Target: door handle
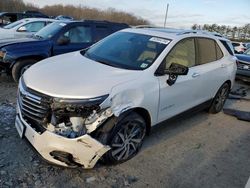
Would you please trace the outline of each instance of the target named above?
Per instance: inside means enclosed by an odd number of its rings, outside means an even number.
[[[192,76],[194,78],[200,76],[200,74],[198,73],[193,73]]]

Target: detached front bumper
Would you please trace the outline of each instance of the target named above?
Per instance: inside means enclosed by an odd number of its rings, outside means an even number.
[[[111,148],[102,144],[87,134],[77,138],[72,139],[63,137],[46,130],[42,134],[33,129],[23,118],[18,104],[17,106],[17,112],[15,125],[20,136],[26,138],[42,157],[48,161],[58,165],[65,166],[82,166],[87,169],[89,168],[93,168],[102,155],[108,151]]]

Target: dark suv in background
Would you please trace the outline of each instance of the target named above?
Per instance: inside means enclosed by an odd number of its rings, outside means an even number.
[[[23,12],[18,12],[14,13],[8,12],[1,12],[0,15],[0,25],[1,27],[8,24],[24,18],[49,18],[48,16],[40,12],[36,11],[27,11]]]
[[[122,29],[130,27],[127,24],[104,21],[84,20],[86,21],[58,21],[49,25],[38,32],[31,38],[15,39],[2,40],[0,43],[0,72],[4,72],[11,73],[15,81],[18,81],[20,77],[30,66],[39,61],[49,57],[61,54],[75,51],[86,48],[90,46],[98,41],[111,34]]]

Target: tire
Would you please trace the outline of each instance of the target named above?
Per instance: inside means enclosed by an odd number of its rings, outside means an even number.
[[[100,139],[101,139],[103,144],[104,143],[112,148],[102,157],[102,161],[107,164],[117,164],[122,163],[130,159],[136,155],[140,149],[142,145],[144,138],[146,134],[146,123],[144,119],[138,114],[134,112],[132,112],[125,116],[124,118],[117,122],[112,131],[107,135],[103,134]]]
[[[220,88],[214,98],[211,105],[208,110],[209,113],[214,114],[215,114],[221,111],[222,110],[226,100],[229,94],[230,90],[230,85],[228,83],[224,83]]]
[[[18,82],[20,77],[21,77],[24,72],[32,65],[37,62],[37,60],[31,59],[24,59],[26,60],[21,60],[16,62],[13,67],[12,70],[12,76],[15,82]]]

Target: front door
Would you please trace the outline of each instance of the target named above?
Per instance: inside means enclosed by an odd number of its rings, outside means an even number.
[[[171,64],[174,63],[180,64],[189,67],[189,71],[187,75],[178,76],[176,81],[172,86],[168,85],[166,81],[167,81],[170,75],[158,76],[160,88],[160,100],[158,114],[158,120],[159,122],[174,116],[198,104],[199,98],[196,97],[199,96],[199,90],[198,88],[200,84],[199,76],[196,73],[196,69],[195,65],[196,61],[195,44],[195,38],[187,38],[177,43],[166,57],[163,62],[166,68],[170,67]]]

